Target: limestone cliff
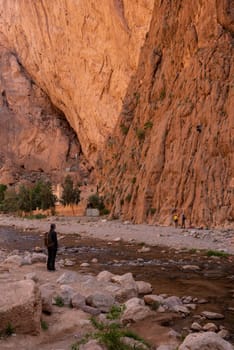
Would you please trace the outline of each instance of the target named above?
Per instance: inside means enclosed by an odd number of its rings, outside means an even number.
[[[216,0],[188,2],[184,0],[174,2],[166,1],[156,1],[149,33],[142,51],[137,72],[130,83],[123,105],[120,119],[114,133],[109,138],[107,146],[109,157],[98,163],[103,173],[102,190],[113,209],[112,213],[137,222],[170,223],[173,209],[180,211],[184,210],[188,220],[193,225],[207,226],[233,223],[234,213],[233,179],[234,161],[234,64],[233,47],[234,1],[214,1]]]
[[[26,166],[29,171],[41,169],[50,175],[55,168],[58,175],[67,167],[79,171],[82,163],[87,174],[91,166],[95,168],[100,190],[113,214],[136,222],[169,223],[173,209],[184,210],[191,224],[208,225],[230,224],[233,219],[233,157],[234,63],[233,59],[234,13],[234,0],[202,0],[191,3],[186,0],[171,1],[167,0],[81,0],[77,1],[67,0],[0,0],[1,87],[1,156],[0,173],[15,166],[23,170]],[[56,133],[55,146],[51,148],[48,139]],[[72,129],[65,125],[65,116]],[[73,129],[79,141],[74,139]]]

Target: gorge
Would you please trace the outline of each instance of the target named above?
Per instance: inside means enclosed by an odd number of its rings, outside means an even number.
[[[0,18],[0,87],[1,91],[0,104],[0,182],[10,185],[25,180],[32,181],[44,175],[57,185],[69,171],[80,180],[90,177],[90,182],[96,183],[113,217],[120,217],[137,223],[170,224],[172,209],[184,210],[191,224],[201,226],[230,226],[233,221],[234,163],[233,158],[234,63],[233,59],[234,5],[232,0],[201,0],[191,4],[184,0],[179,0],[173,3],[169,0],[136,0],[85,1],[59,0],[53,1],[0,0],[1,9]]]

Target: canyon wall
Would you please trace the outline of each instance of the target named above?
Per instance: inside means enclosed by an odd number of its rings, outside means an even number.
[[[89,166],[82,153],[80,145],[73,130],[70,127],[63,114],[52,105],[47,95],[40,89],[26,72],[17,59],[16,55],[5,48],[2,41],[0,45],[0,89],[1,93],[0,98],[0,183],[14,185],[19,182],[29,183],[34,182],[40,179],[49,180],[55,183],[60,183],[63,179],[67,170],[73,169],[76,173],[77,180],[89,175]]]
[[[137,0],[133,2],[129,0],[81,0],[77,1],[69,0],[38,0],[34,1],[22,0],[0,0],[0,31],[5,38],[5,43],[10,50],[16,53],[19,61],[38,86],[47,94],[54,105],[65,114],[68,121],[77,134],[86,156],[92,164],[96,156],[97,151],[104,142],[107,134],[112,132],[117,120],[131,75],[137,67],[140,50],[150,23],[153,4],[153,0]]]
[[[234,2],[209,0],[190,2],[184,0],[173,2],[165,0],[156,1],[150,29],[141,55],[137,72],[130,83],[123,105],[122,112],[114,133],[110,136],[106,146],[108,157],[99,160],[99,168],[102,173],[101,188],[112,210],[113,215],[139,222],[170,224],[173,212],[185,212],[187,224],[204,226],[215,225],[233,225],[234,213],[234,91],[234,65],[233,46]]]
[[[234,216],[233,201],[234,177],[233,173],[234,73],[233,47],[234,5],[232,0],[200,0],[193,3],[183,0],[173,2],[169,0],[81,0],[77,1],[69,0],[0,0],[0,29],[1,101],[0,112],[1,134],[0,175],[7,177],[14,173],[40,171],[62,178],[62,174],[67,167],[88,176],[89,171],[94,168],[98,187],[113,215],[138,222],[169,224],[173,211],[185,211],[188,223],[204,226],[213,225],[231,225]],[[52,147],[49,141],[55,137]]]

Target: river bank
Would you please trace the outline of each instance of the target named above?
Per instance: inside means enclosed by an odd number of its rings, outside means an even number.
[[[234,229],[211,229],[207,230],[196,228],[185,229],[170,227],[148,225],[144,224],[136,225],[129,222],[122,222],[118,220],[110,221],[102,218],[74,217],[51,217],[44,219],[35,219],[31,220],[29,219],[5,215],[0,215],[0,225],[3,226],[13,227],[24,230],[33,230],[41,232],[45,232],[49,227],[52,222],[56,224],[58,234],[78,234],[82,237],[90,237],[102,239],[107,241],[120,239],[129,242],[143,243],[147,245],[154,246],[168,247],[176,249],[181,249],[185,248],[190,249],[219,250],[234,255]]]
[[[215,322],[216,327],[221,330],[223,326],[229,333],[228,341],[233,342],[233,287],[233,256],[222,258],[206,256],[207,250],[221,250],[233,255],[233,230],[206,230],[192,229],[184,230],[171,227],[159,227],[143,225],[133,225],[127,222],[109,221],[99,218],[71,218],[55,217],[38,220],[31,220],[8,216],[0,216],[0,240],[2,248],[7,248],[3,253],[11,259],[11,254],[18,254],[23,257],[32,254],[35,246],[43,245],[43,232],[47,230],[52,222],[56,222],[60,243],[60,247],[57,259],[57,271],[52,276],[45,270],[45,264],[37,264],[15,267],[9,265],[9,274],[4,270],[2,275],[3,281],[16,280],[22,280],[26,273],[36,273],[40,285],[50,282],[54,285],[61,274],[66,271],[63,267],[76,272],[82,276],[95,276],[105,270],[118,275],[131,272],[136,280],[152,284],[153,292],[159,295],[177,296],[183,300],[187,298],[206,300],[206,304],[198,304],[195,310],[188,315],[180,317],[170,321],[170,327],[156,328],[161,327],[157,320],[150,319],[133,325],[133,329],[150,341],[154,337],[153,344],[169,344],[171,337],[168,333],[173,323],[173,330],[183,335],[183,332],[191,332],[193,321],[205,311],[211,311],[223,315],[225,319]],[[34,338],[17,335],[1,342],[0,347],[4,349],[14,348],[17,342],[24,350],[32,349],[48,350],[52,347],[58,349],[69,349],[77,332],[70,328],[65,340],[63,335],[64,329],[58,331],[57,326],[63,317],[61,313],[55,308],[52,316],[43,316],[49,327],[49,331],[40,333],[40,337]],[[203,320],[200,324],[205,327],[207,321]],[[163,325],[165,316],[168,322],[167,315],[163,313]],[[66,317],[70,311],[65,308]],[[56,344],[54,337],[56,331]],[[173,349],[178,347],[174,344]]]

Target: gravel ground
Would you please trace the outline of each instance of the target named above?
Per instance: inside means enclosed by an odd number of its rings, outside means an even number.
[[[185,248],[221,250],[234,255],[234,229],[218,229],[203,230],[194,228],[190,229],[183,229],[171,227],[147,225],[145,224],[136,225],[128,222],[122,222],[118,220],[110,221],[99,218],[77,217],[52,217],[40,220],[35,220],[24,219],[17,217],[0,215],[0,226],[13,226],[20,229],[27,230],[37,230],[41,232],[48,230],[50,223],[54,222],[57,226],[57,232],[60,234],[71,234],[78,233],[82,236],[97,238],[110,241],[117,239],[121,239],[125,241],[134,241],[144,243],[153,246],[165,246],[177,249]]]

